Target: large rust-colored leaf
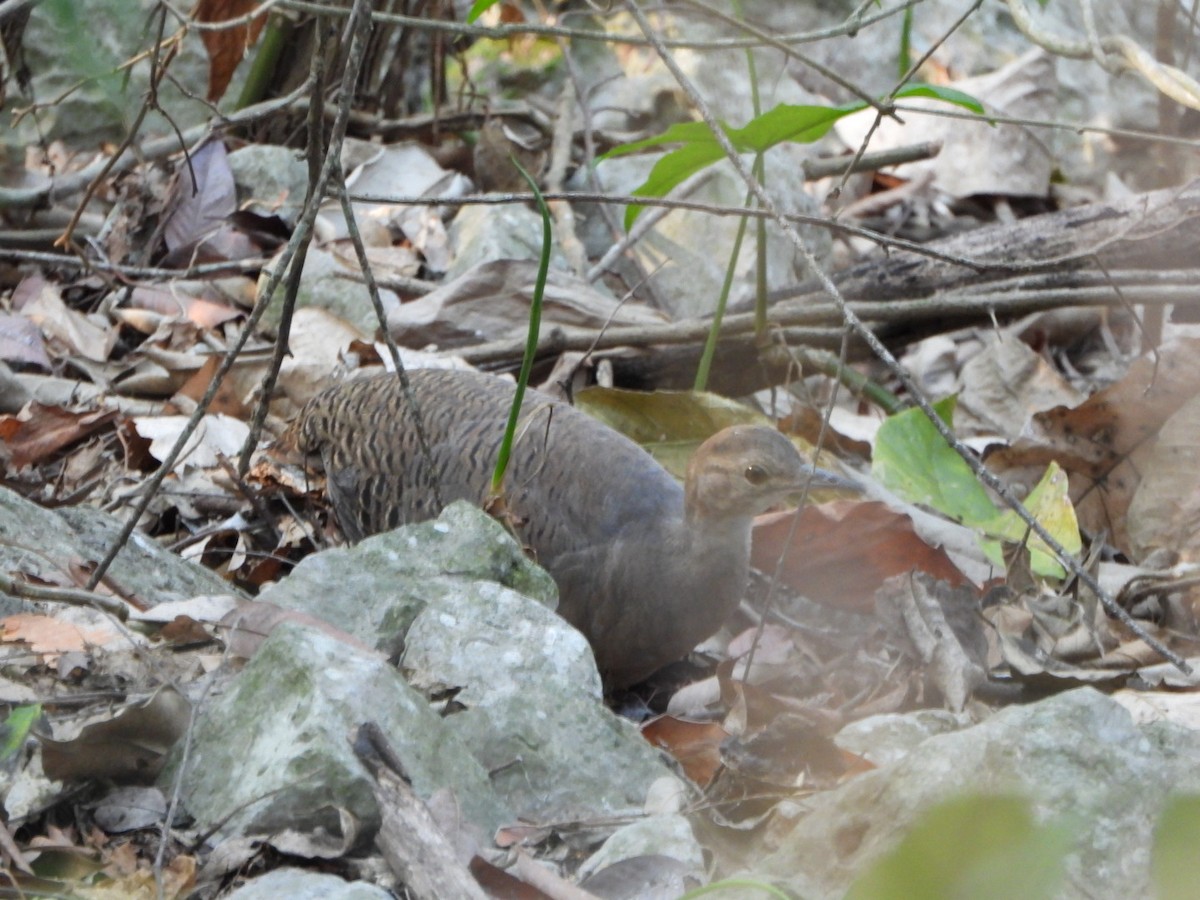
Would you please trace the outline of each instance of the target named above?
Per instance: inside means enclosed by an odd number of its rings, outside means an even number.
[[[223,96],[233,74],[248,48],[256,41],[266,21],[266,13],[253,18],[249,23],[233,25],[224,29],[202,31],[201,37],[210,59],[209,84],[207,99],[214,103]],[[194,17],[198,22],[211,23],[227,22],[244,16],[260,5],[259,0],[199,0],[194,11]]]
[[[720,752],[721,743],[729,737],[729,733],[717,723],[689,721],[665,714],[652,720],[640,727],[643,737],[654,746],[664,749],[678,761],[689,778],[697,784],[703,786],[709,784],[721,765]]]
[[[876,590],[889,576],[922,570],[957,587],[970,583],[941,548],[929,546],[917,535],[908,516],[894,512],[881,503],[840,501],[803,509],[781,572],[782,580],[815,602],[861,613],[872,612]],[[787,542],[794,512],[763,515],[755,522],[752,565],[772,574]]]

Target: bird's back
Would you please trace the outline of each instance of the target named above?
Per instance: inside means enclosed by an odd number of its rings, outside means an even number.
[[[432,468],[421,452],[411,408],[395,375],[384,375],[338,385],[310,400],[296,424],[298,449],[321,457],[342,528],[353,539],[438,515],[433,493],[435,474],[443,503],[464,499],[477,504],[485,500],[514,391],[513,384],[486,374],[453,370],[414,370],[409,374],[433,460]],[[596,553],[597,561],[615,536],[640,524],[681,518],[683,511],[683,489],[639,446],[570,406],[535,391],[527,391],[504,489],[509,511],[522,523],[518,532],[552,574],[558,559]]]

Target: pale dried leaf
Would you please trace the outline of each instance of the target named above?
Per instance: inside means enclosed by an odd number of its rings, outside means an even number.
[[[35,366],[45,369],[51,369],[51,362],[46,352],[41,331],[31,319],[25,316],[8,313],[0,313],[0,360],[20,366]]]
[[[955,424],[960,437],[969,434],[998,434],[1008,440],[1016,440],[1034,413],[1058,406],[1074,406],[1084,399],[1045,359],[1020,340],[1008,335],[1004,339],[989,337],[983,351],[972,356],[964,365],[960,374],[961,388],[955,415]]]
[[[1141,480],[1130,502],[1127,524],[1131,548],[1139,561],[1155,550],[1167,549],[1184,562],[1200,562],[1200,398],[1193,397],[1165,422],[1145,460]]]
[[[69,352],[99,362],[106,361],[117,339],[117,330],[96,323],[90,318],[67,307],[56,288],[47,284],[33,301],[23,307],[22,313],[39,326],[45,335],[60,344]]]
[[[983,116],[974,121],[917,114],[877,121],[873,109],[840,119],[834,129],[850,148],[861,146],[869,132],[872,151],[925,142],[939,142],[943,150],[933,158],[890,168],[901,177],[914,180],[933,174],[935,187],[958,198],[983,194],[1046,196],[1054,160],[1044,143],[1029,130],[998,128]],[[1055,93],[1057,86],[1053,56],[1038,47],[993,72],[952,82],[947,86],[963,91],[982,100],[988,112],[1034,119],[1052,119],[1058,111]],[[908,98],[904,105],[939,110],[946,105],[930,98]]]
[[[173,205],[164,227],[164,236],[167,247],[172,251],[197,242],[215,232],[237,208],[236,187],[223,141],[215,138],[207,141],[189,157],[190,165],[181,165],[177,177]]]
[[[217,623],[232,610],[236,608],[239,600],[231,594],[201,595],[183,600],[165,601],[147,610],[130,612],[130,620],[158,623],[169,623],[177,617],[186,615],[198,622]]]
[[[205,415],[189,439],[175,466],[176,472],[185,467],[213,468],[218,465],[218,455],[233,458],[238,454],[249,432],[247,424],[229,416],[219,415]],[[161,462],[166,458],[188,421],[188,416],[160,416],[156,417],[135,417],[132,421],[138,433],[150,441],[150,453]]]

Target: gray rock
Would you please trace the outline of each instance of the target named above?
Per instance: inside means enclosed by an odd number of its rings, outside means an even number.
[[[979,726],[930,738],[897,762],[861,776],[837,790],[812,798],[809,812],[758,869],[762,874],[776,876],[813,897],[841,897],[853,880],[894,846],[921,813],[937,803],[966,792],[1013,793],[1028,797],[1039,820],[1069,817],[1079,828],[1076,843],[1067,859],[1063,897],[1118,898],[1150,895],[1150,848],[1153,828],[1169,793],[1200,791],[1200,733],[1164,722],[1138,727],[1125,709],[1106,696],[1086,687],[1035,704],[1006,708]]]
[[[179,775],[179,751],[159,781],[166,787],[180,776],[183,802],[201,830],[214,829],[218,837],[298,831],[340,836],[349,845],[369,836],[378,828],[379,814],[370,777],[352,752],[351,742],[358,727],[369,720],[378,724],[401,760],[415,792],[425,800],[441,789],[451,789],[465,820],[485,836],[511,818],[489,786],[486,773],[436,713],[384,660],[361,652],[326,634],[290,623],[278,627],[222,694],[202,705],[196,719],[187,766]]]
[[[877,766],[885,765],[899,760],[934,735],[950,733],[968,726],[971,722],[968,715],[941,709],[926,709],[904,714],[884,714],[872,716],[849,724],[838,732],[835,741],[838,747],[861,756]]]
[[[79,566],[98,563],[124,525],[122,520],[102,511],[88,507],[68,507],[57,511],[45,509],[7,489],[0,487],[0,566],[13,573],[19,573],[53,584],[61,580],[64,566]],[[235,590],[213,572],[171,553],[140,532],[135,531],[112,565],[108,577],[151,607],[168,599],[185,598],[201,594],[228,594]],[[0,616],[27,609],[23,601],[0,592]]]
[[[454,700],[464,708],[445,719],[492,775],[492,784],[522,818],[540,823],[640,814],[650,784],[670,772],[631,724],[614,715],[602,704],[599,675],[586,640],[566,622],[526,598],[492,585],[478,584],[442,598],[419,615],[411,630],[402,664],[418,684],[462,686]]]
[[[283,867],[272,871],[267,874],[253,879],[227,895],[229,900],[278,900],[283,897],[289,900],[388,900],[392,895],[382,888],[362,881],[348,882],[336,876],[294,868]]]
[[[303,208],[308,186],[308,171],[303,156],[293,149],[282,146],[262,144],[250,144],[228,154],[228,163],[236,182],[239,207],[264,216],[277,215],[289,228],[294,226]]]
[[[548,574],[528,560],[499,523],[467,503],[455,503],[437,519],[367,538],[352,548],[336,548],[308,556],[285,579],[265,589],[258,598],[322,618],[390,657],[399,655],[411,623],[425,607],[475,581],[496,582],[552,608],[557,604],[557,589]]]
[[[327,251],[310,245],[296,299],[297,309],[311,306],[327,310],[367,334],[372,334],[381,327],[366,285],[351,279],[361,277],[361,271],[351,252],[350,261],[343,261]],[[277,291],[262,319],[263,327],[270,329],[278,328],[282,311],[282,285]],[[380,299],[386,314],[400,307],[399,297],[391,290],[380,288]],[[259,278],[259,290],[264,288],[270,272],[279,264],[278,255]]]
[[[451,224],[449,234],[453,257],[446,274],[446,282],[462,275],[479,263],[504,259],[538,259],[541,253],[543,228],[540,214],[521,204],[467,206],[460,210]],[[565,271],[570,271],[565,257],[558,245],[552,245],[550,267]]]
[[[447,684],[468,686],[458,699],[466,704],[520,692],[530,684],[546,681],[569,686],[583,695],[599,699],[603,691],[587,640],[545,605],[494,582],[455,580],[456,590],[446,591],[419,612],[408,631],[401,666],[420,690]]]
[[[622,827],[612,834],[599,849],[581,865],[578,876],[584,878],[624,860],[640,857],[661,855],[678,861],[684,865],[687,876],[699,881],[704,880],[706,870],[703,850],[696,838],[690,823],[685,816],[676,814],[650,816]]]
[[[418,689],[437,696],[445,688],[455,688],[454,700],[441,722],[470,749],[489,774],[494,789],[519,816],[535,821],[558,821],[640,814],[650,785],[671,771],[629,723],[612,714],[601,702],[601,684],[590,648],[579,633],[550,610],[558,594],[548,574],[528,561],[500,524],[467,503],[455,503],[438,519],[370,537],[353,547],[308,556],[288,577],[264,592],[261,598],[321,617],[392,657],[403,649],[401,666]]]
[[[152,47],[154,30],[146,25],[157,5],[149,0],[82,0],[67,4],[34,4],[23,39],[24,59],[32,75],[32,98],[25,97],[13,81],[0,115],[6,126],[0,130],[0,145],[22,147],[61,140],[71,145],[93,147],[106,140],[122,141],[149,88],[150,66],[136,64],[127,70],[118,68],[122,62]],[[171,78],[161,79],[155,99],[163,113],[151,109],[143,125],[143,134],[166,135],[208,121],[213,112],[203,99],[210,63],[197,31],[189,31],[171,62]],[[42,103],[35,116],[27,116],[15,127],[11,124],[13,107],[25,106],[31,98]],[[230,106],[237,96],[247,67],[242,65],[222,104]],[[202,95],[188,96],[179,85]]]

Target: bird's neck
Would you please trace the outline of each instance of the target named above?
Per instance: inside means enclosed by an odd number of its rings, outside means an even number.
[[[685,514],[678,530],[682,540],[690,542],[694,545],[704,545],[721,544],[728,540],[748,541],[752,523],[752,516],[726,516],[714,515],[703,510],[699,510],[689,504],[685,509]]]
[[[662,542],[672,557],[686,563],[695,590],[740,595],[745,585],[749,564],[751,518],[747,516],[718,517],[696,514],[689,510],[681,521],[676,521]]]
[[[716,631],[736,607],[743,594],[748,576],[750,519],[669,516],[638,527],[612,544],[601,579],[606,597],[642,597],[644,602],[620,608],[619,614],[630,636],[630,649],[658,661],[680,658]],[[634,666],[608,674],[627,684],[647,677],[657,665],[641,670]],[[600,607],[591,607],[576,620],[584,622],[584,630],[595,627],[596,619],[619,613]]]

